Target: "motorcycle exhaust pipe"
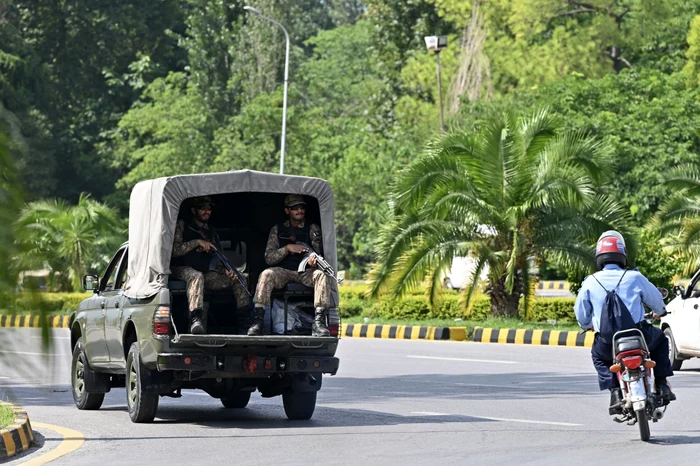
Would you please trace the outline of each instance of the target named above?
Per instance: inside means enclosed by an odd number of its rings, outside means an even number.
[[[657,409],[654,410],[653,414],[653,418],[656,422],[657,421],[663,418],[664,414],[664,412],[657,408]]]

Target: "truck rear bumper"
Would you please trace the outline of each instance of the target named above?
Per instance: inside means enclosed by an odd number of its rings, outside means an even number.
[[[181,353],[164,353],[158,354],[156,364],[158,371],[189,371],[225,373],[229,375],[241,377],[256,377],[265,376],[276,373],[327,373],[334,376],[339,367],[339,359],[334,357],[273,357],[252,355],[248,356],[222,356],[183,352]]]

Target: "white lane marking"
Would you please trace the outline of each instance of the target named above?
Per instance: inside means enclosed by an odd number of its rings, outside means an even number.
[[[184,395],[193,395],[210,397],[212,396],[207,393],[205,393],[193,391],[182,391],[181,394]]]
[[[582,424],[559,422],[541,421],[520,419],[498,418],[494,417],[474,416],[468,416],[472,417],[489,420],[507,422],[521,423],[532,424],[539,424],[559,426],[566,426],[573,427],[582,426]]]
[[[485,363],[508,364],[518,364],[514,361],[494,360],[469,359],[465,358],[438,357],[427,356],[411,355],[407,355],[406,358],[421,359],[440,360],[453,361],[472,362]]]
[[[579,424],[560,422],[543,421],[520,419],[502,418],[479,416],[467,415],[463,415],[467,417],[487,420],[518,423],[535,424],[562,426],[573,427],[582,426],[582,424]],[[452,414],[450,414],[431,412],[411,412],[411,414],[427,416],[448,416]]]
[[[69,356],[69,354],[48,353],[26,352],[14,351],[4,350],[0,350],[1,355],[2,354],[16,354],[23,355],[44,356],[50,356],[54,357]]]

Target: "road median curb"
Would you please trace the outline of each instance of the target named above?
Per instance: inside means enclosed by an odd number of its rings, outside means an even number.
[[[395,339],[412,340],[420,339],[429,340],[443,340],[466,341],[485,343],[519,344],[555,346],[592,347],[593,333],[587,333],[583,335],[576,331],[511,329],[472,327],[450,327],[414,326],[379,324],[341,324],[341,336],[357,338]]]
[[[0,328],[37,328],[41,327],[40,322],[41,316],[35,315],[0,315]],[[60,316],[46,316],[45,318],[48,322],[50,328],[67,328],[71,316],[65,315]]]
[[[0,401],[0,405],[8,406],[14,411],[15,415],[14,423],[4,428],[0,429],[0,459],[14,456],[29,449],[34,440],[33,434],[27,413],[22,409],[15,406],[9,403]]]

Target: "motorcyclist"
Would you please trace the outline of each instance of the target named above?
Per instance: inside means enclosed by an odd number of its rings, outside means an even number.
[[[652,309],[654,317],[658,318],[666,314],[663,298],[658,289],[642,274],[636,270],[626,270],[627,264],[626,246],[623,236],[618,231],[607,231],[599,237],[596,247],[596,261],[599,271],[587,277],[583,282],[575,301],[575,313],[579,324],[583,330],[593,329],[596,333],[591,352],[593,363],[598,375],[599,386],[601,390],[609,389],[611,393],[609,414],[622,414],[623,400],[621,390],[609,368],[613,364],[612,343],[600,335],[601,319],[604,308],[607,292],[615,290],[631,315],[633,323],[643,334],[650,352],[651,359],[656,362],[654,374],[657,393],[661,394],[665,405],[676,399],[667,382],[667,377],[674,375],[669,358],[668,341],[661,330],[644,321],[644,304]]]

